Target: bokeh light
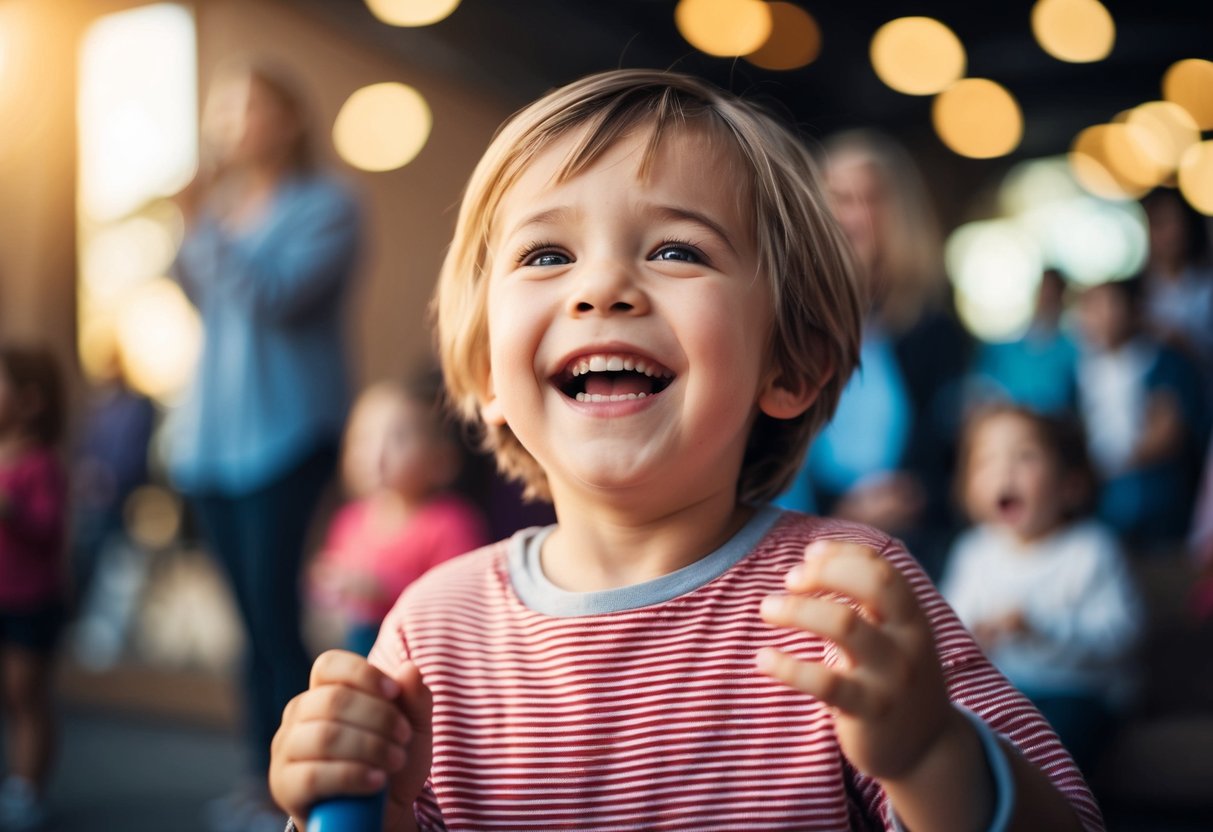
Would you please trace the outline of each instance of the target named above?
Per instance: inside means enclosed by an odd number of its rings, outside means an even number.
[[[1137,199],[1147,191],[1150,186],[1126,177],[1113,163],[1111,150],[1112,146],[1121,145],[1120,157],[1132,158],[1132,154],[1124,149],[1132,134],[1124,132],[1124,124],[1099,124],[1087,128],[1080,132],[1073,142],[1068,158],[1075,177],[1085,190],[1094,195],[1109,200]]]
[[[878,29],[871,42],[870,57],[875,72],[884,83],[896,91],[913,95],[930,95],[941,91],[962,77],[966,66],[965,50],[959,39],[947,26],[935,19],[924,17],[905,17],[888,22]]]
[[[1089,195],[1078,183],[1066,156],[1020,162],[1007,173],[997,191],[1002,217],[961,227],[948,239],[947,271],[956,288],[957,307],[967,328],[985,340],[1004,340],[1019,337],[1030,323],[1040,271],[1047,267],[1056,267],[1077,284],[1090,285],[1124,277],[1139,271],[1146,259],[1147,239],[1144,212],[1137,202],[1113,202]]]
[[[385,82],[361,88],[350,95],[336,117],[333,129],[333,141],[338,154],[352,166],[371,172],[380,172],[400,168],[413,160],[426,144],[432,127],[432,114],[424,98],[412,87],[396,82]]]
[[[101,17],[86,34],[80,50],[78,117],[80,137],[80,200],[87,217],[98,222],[118,219],[137,209],[153,197],[173,194],[190,181],[197,164],[196,43],[192,14],[181,5],[161,3]]]
[[[1173,64],[1165,73],[1162,84],[1163,96],[1166,100],[1174,102],[1187,110],[1201,130],[1213,130],[1213,62],[1199,59],[1186,59]]]
[[[1169,177],[1176,169],[1184,152],[1200,139],[1200,132],[1189,112],[1179,105],[1169,101],[1151,101],[1138,106],[1114,119],[1126,123],[1138,131],[1134,134],[1142,152],[1162,171],[1159,181]]]
[[[1100,61],[1110,53],[1115,41],[1115,25],[1110,12],[1097,0],[1038,0],[1031,11],[1031,26],[1037,41],[1048,54],[1062,61],[1080,63]]]
[[[1213,141],[1205,141],[1194,145],[1187,150],[1180,161],[1178,176],[1179,188],[1185,199],[1197,210],[1206,215],[1213,216]]]
[[[676,26],[683,37],[694,47],[707,54],[719,57],[736,57],[753,53],[765,44],[772,33],[772,14],[768,5],[758,0],[679,0],[674,13]]]
[[[803,8],[787,2],[773,2],[766,4],[772,19],[771,33],[766,42],[755,51],[746,55],[746,60],[760,67],[773,70],[792,70],[806,66],[817,58],[821,49],[821,31],[815,19]]]
[[[949,236],[945,251],[946,267],[955,287],[957,311],[965,324],[973,333],[986,340],[1003,340],[1015,336],[1030,315],[1043,263],[1039,247],[1031,237],[1010,220],[988,220],[962,225]]]
[[[196,312],[177,285],[164,277],[146,282],[131,294],[118,310],[115,321],[117,341],[121,358],[131,386],[143,393],[163,401],[170,399],[185,387],[193,373],[202,344],[202,328]]]
[[[367,7],[379,20],[390,25],[404,27],[420,27],[434,24],[448,17],[459,6],[460,0],[366,0]]]
[[[1007,155],[1019,145],[1023,132],[1023,117],[1018,103],[1006,89],[991,80],[978,78],[968,78],[957,82],[938,95],[933,103],[932,120],[937,133],[946,146],[959,155],[982,159]]]
[[[81,254],[81,278],[83,286],[93,298],[102,303],[115,301],[143,281],[164,274],[174,258],[177,246],[168,226],[149,217],[137,217],[99,229]]]

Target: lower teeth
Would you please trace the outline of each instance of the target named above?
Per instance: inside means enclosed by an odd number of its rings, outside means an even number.
[[[617,395],[607,395],[597,394],[577,393],[575,399],[579,402],[616,402],[644,398],[648,394],[642,393],[633,393]]]

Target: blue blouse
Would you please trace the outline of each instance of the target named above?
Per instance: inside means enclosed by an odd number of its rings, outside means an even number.
[[[169,472],[176,486],[184,492],[236,496],[254,491],[290,469],[320,445],[335,440],[342,430],[350,396],[342,320],[360,238],[359,210],[351,193],[333,178],[300,175],[281,184],[266,218],[255,228],[238,234],[222,228],[213,216],[202,216],[183,243],[171,272],[201,315],[205,341],[193,383],[179,407],[171,415],[167,428]]]

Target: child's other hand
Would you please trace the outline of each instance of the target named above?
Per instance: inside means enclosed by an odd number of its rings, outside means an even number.
[[[431,697],[415,666],[406,662],[393,679],[356,654],[333,649],[321,655],[313,666],[309,690],[292,699],[284,711],[282,723],[272,742],[269,781],[274,800],[294,818],[301,830],[313,805],[324,798],[372,794],[388,786],[384,829],[412,828],[414,803],[428,776],[432,757]]]
[[[950,729],[954,722],[929,623],[902,573],[869,546],[821,540],[806,548],[805,563],[792,570],[785,581],[790,594],[770,596],[762,603],[761,616],[772,626],[798,629],[825,637],[838,647],[840,659],[836,665],[803,661],[769,646],[758,653],[758,666],[766,674],[831,706],[836,715],[836,731],[842,751],[859,770],[880,780],[904,777]],[[825,595],[841,595],[853,602],[849,604]]]

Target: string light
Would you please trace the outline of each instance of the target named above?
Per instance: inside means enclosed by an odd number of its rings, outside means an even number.
[[[379,20],[390,25],[404,27],[420,27],[434,24],[449,16],[459,4],[461,0],[366,0],[367,7]]]
[[[1115,42],[1115,25],[1110,13],[1098,0],[1038,0],[1031,11],[1031,26],[1038,43],[1048,54],[1062,61],[1080,63],[1099,61],[1109,54]]]
[[[765,69],[778,70],[792,70],[806,66],[816,60],[821,50],[821,31],[815,19],[803,8],[787,2],[772,2],[767,4],[772,21],[771,33],[766,42],[755,51],[746,55],[746,60]]]
[[[758,0],[680,0],[675,8],[675,23],[682,36],[694,47],[707,54],[719,57],[735,57],[750,54],[761,48],[772,35],[772,13],[768,5]]]
[[[351,94],[339,112],[333,126],[333,139],[336,150],[345,161],[362,170],[380,172],[400,168],[413,160],[426,144],[431,130],[432,116],[429,106],[419,92],[407,85],[395,82],[385,82],[364,87]]]
[[[937,133],[945,144],[957,154],[972,158],[993,158],[1008,154],[1018,146],[1023,134],[1023,120],[1021,111],[1015,99],[1005,88],[990,79],[968,78],[957,82],[936,97],[932,109],[932,120]]]
[[[924,17],[907,17],[890,21],[878,29],[871,42],[870,55],[874,70],[883,82],[896,91],[913,95],[931,95],[941,91],[962,77],[966,66],[966,54],[960,41],[946,25],[935,19]]]

